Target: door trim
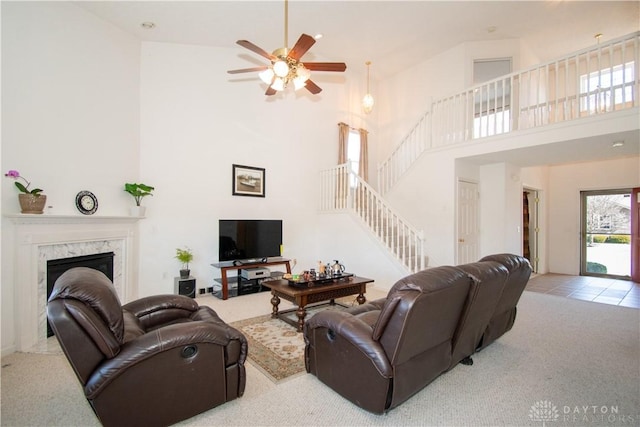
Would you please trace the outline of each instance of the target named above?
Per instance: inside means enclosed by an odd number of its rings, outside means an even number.
[[[477,261],[479,252],[479,212],[480,196],[478,188],[479,183],[467,180],[458,179],[457,186],[457,204],[456,221],[456,240],[455,244],[456,252],[456,264],[459,265]],[[475,193],[475,198],[469,199],[462,191]]]

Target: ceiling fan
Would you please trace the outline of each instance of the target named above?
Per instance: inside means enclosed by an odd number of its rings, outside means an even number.
[[[295,90],[304,87],[313,94],[321,93],[322,89],[310,79],[310,71],[323,71],[344,72],[346,68],[346,63],[330,62],[301,62],[301,57],[317,42],[313,37],[303,33],[291,49],[288,48],[288,0],[285,0],[285,16],[284,47],[277,49],[270,54],[265,50],[246,40],[237,40],[237,44],[269,60],[270,65],[242,69],[228,70],[228,74],[235,74],[259,71],[259,78],[268,85],[265,95],[270,96],[285,89],[289,83],[293,83]]]

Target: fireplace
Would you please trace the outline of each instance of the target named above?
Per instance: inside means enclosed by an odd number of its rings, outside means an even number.
[[[70,258],[100,255],[113,253],[111,278],[118,298],[124,304],[138,297],[137,279],[138,225],[139,218],[126,216],[42,215],[16,215],[3,215],[9,218],[13,226],[8,232],[13,235],[14,245],[12,271],[7,273],[13,280],[13,304],[9,307],[13,313],[11,325],[6,328],[10,333],[3,335],[3,355],[15,351],[44,351],[53,338],[48,338],[46,312],[46,304],[50,290],[48,283],[48,261]]]
[[[48,260],[46,269],[47,285],[47,301],[53,289],[55,282],[63,273],[72,268],[77,267],[87,267],[95,269],[103,273],[113,282],[114,276],[113,272],[114,258],[114,252],[103,253]],[[47,338],[55,334],[47,321]]]

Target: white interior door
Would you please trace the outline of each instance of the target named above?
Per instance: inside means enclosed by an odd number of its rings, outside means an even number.
[[[456,261],[458,265],[477,261],[479,252],[478,247],[478,215],[479,193],[477,183],[465,181],[458,181],[458,188],[457,203],[458,209],[457,216],[457,248]]]

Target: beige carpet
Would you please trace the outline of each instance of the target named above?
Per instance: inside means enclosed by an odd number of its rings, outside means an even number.
[[[569,299],[526,291],[521,300],[514,328],[490,346],[476,355],[472,366],[459,365],[437,379],[399,407],[382,416],[369,414],[342,398],[311,375],[298,375],[276,385],[251,363],[247,363],[247,384],[244,396],[180,423],[185,426],[458,426],[543,426],[543,420],[532,418],[532,409],[550,403],[557,411],[547,414],[558,418],[546,420],[546,427],[611,426],[636,426],[640,421],[640,310]],[[1,426],[99,426],[84,397],[75,376],[63,356],[17,353],[2,358]],[[256,308],[269,307],[269,294],[230,303],[213,303],[233,321],[261,314],[248,307],[255,298]]]

